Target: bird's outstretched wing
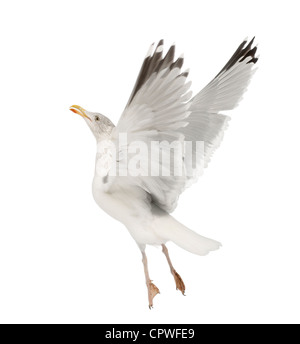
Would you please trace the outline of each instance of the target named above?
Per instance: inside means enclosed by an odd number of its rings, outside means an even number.
[[[187,175],[185,165],[180,172],[174,169],[175,161],[185,161],[185,154],[184,141],[204,141],[204,148],[202,155],[198,161],[207,162],[220,141],[227,123],[228,117],[220,114],[219,111],[233,109],[244,92],[252,74],[252,65],[258,60],[255,56],[256,48],[251,48],[252,41],[245,47],[246,41],[242,43],[232,57],[216,77],[199,93],[191,100],[190,82],[187,82],[188,71],[182,72],[183,56],[174,61],[175,46],[172,46],[163,58],[163,41],[161,40],[155,49],[153,44],[146,56],[137,80],[127,105],[117,125],[112,132],[111,138],[119,148],[119,154],[117,158],[117,167],[123,176],[107,176],[107,190],[112,192],[114,188],[130,186],[134,186],[153,202],[166,211],[170,212],[175,209],[178,197],[191,181],[195,181],[200,169],[198,165],[193,176]],[[139,174],[134,176],[130,170],[128,162],[132,154],[139,152]],[[168,165],[162,157],[170,152],[169,142],[178,142],[180,147],[172,150],[171,161]],[[152,165],[159,166],[159,175],[153,175]],[[120,143],[120,137],[126,133],[126,142]],[[154,147],[152,142],[163,142],[163,144]],[[141,153],[141,141],[145,148]],[[191,154],[196,154],[194,147]]]
[[[230,117],[220,114],[220,111],[232,110],[236,107],[242,98],[243,94],[246,90],[251,78],[255,71],[253,67],[259,58],[255,56],[258,47],[253,47],[254,38],[248,43],[246,38],[239,46],[233,55],[222,69],[210,83],[205,87],[192,99],[190,108],[191,114],[188,119],[189,125],[183,129],[186,141],[194,141],[196,140],[204,142],[204,166],[206,167],[212,155],[220,144],[223,137],[224,132],[227,127]]]
[[[183,57],[174,60],[175,47],[171,46],[167,53],[163,58],[163,43],[161,39],[156,48],[152,45],[146,56],[134,88],[127,105],[117,125],[112,133],[112,139],[120,149],[117,170],[125,173],[126,177],[110,177],[107,184],[115,187],[121,181],[122,187],[127,184],[139,187],[146,192],[157,205],[167,211],[171,211],[175,208],[178,197],[185,187],[186,178],[184,173],[175,173],[172,167],[174,160],[183,160],[183,149],[172,150],[171,167],[160,157],[167,156],[169,149],[168,143],[176,142],[180,147],[184,141],[184,136],[181,130],[184,126],[188,125],[187,118],[190,114],[189,110],[191,97],[190,82],[186,82],[189,71],[182,72]],[[132,165],[129,161],[134,149],[139,155],[140,175],[134,176]],[[126,132],[127,143],[120,142],[119,137]],[[154,142],[162,144],[154,146]],[[145,146],[143,152],[138,151]]]

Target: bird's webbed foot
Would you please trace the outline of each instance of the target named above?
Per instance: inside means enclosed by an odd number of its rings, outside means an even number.
[[[176,285],[176,290],[180,290],[181,291],[184,296],[185,294],[185,285],[181,277],[176,271],[175,268],[172,272]]]
[[[149,309],[153,308],[153,300],[156,295],[160,293],[159,289],[156,286],[150,279],[146,284],[147,284],[148,292]]]

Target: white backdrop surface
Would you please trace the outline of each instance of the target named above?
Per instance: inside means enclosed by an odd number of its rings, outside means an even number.
[[[46,1],[1,1],[0,8],[1,17],[0,94],[1,99],[0,146],[1,151],[0,206],[0,323],[299,323],[300,296],[299,155],[300,140],[299,85],[299,26],[297,1],[158,1]],[[232,118],[223,142],[201,180],[182,195],[174,216],[197,232],[222,242],[222,249],[205,257],[192,255],[171,244],[169,250],[175,267],[186,283],[186,298],[175,290],[174,282],[160,249],[150,247],[147,251],[151,276],[162,293],[154,299],[154,309],[149,312],[140,252],[125,228],[98,208],[92,197],[91,184],[94,170],[95,142],[84,122],[68,110],[69,105],[78,104],[91,111],[98,111],[108,116],[116,123],[127,101],[148,46],[163,37],[167,46],[176,41],[178,54],[185,52],[185,66],[190,68],[193,92],[197,92],[216,75],[244,38],[254,36],[259,44],[259,67],[240,106],[230,114]]]

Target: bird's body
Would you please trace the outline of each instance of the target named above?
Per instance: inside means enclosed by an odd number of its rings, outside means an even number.
[[[185,289],[184,283],[172,265],[165,243],[171,241],[186,250],[195,254],[204,255],[221,247],[218,242],[201,236],[177,221],[170,213],[176,208],[179,195],[190,185],[196,181],[222,139],[229,117],[219,112],[233,109],[238,103],[253,73],[252,67],[256,62],[256,47],[251,48],[253,40],[247,45],[245,40],[221,71],[206,87],[192,99],[189,91],[190,83],[186,82],[188,71],[180,72],[184,60],[181,56],[174,62],[174,45],[163,58],[163,41],[159,42],[153,53],[153,44],[145,59],[135,86],[121,118],[116,126],[106,117],[97,113],[91,113],[76,105],[69,109],[83,116],[97,140],[97,151],[95,173],[93,184],[93,195],[97,204],[112,217],[124,224],[142,252],[150,307],[152,307],[153,298],[160,291],[150,280],[145,252],[146,245],[161,245],[165,254],[176,283],[176,287],[184,293]]]
[[[138,192],[133,192],[136,190],[129,190],[131,189],[117,191],[111,194],[104,191],[104,184],[101,177],[95,175],[93,182],[93,195],[96,202],[102,209],[112,217],[124,224],[138,245],[147,245],[145,244],[158,245],[166,242],[163,239],[157,235],[153,229],[156,216],[152,212],[149,208],[144,206],[143,200],[136,197]]]
[[[133,238],[137,243],[140,248],[144,249],[146,245],[160,245],[164,244],[168,241],[172,241],[186,250],[199,255],[206,255],[210,251],[218,249],[220,244],[213,240],[205,238],[192,231],[180,223],[172,216],[154,204],[149,208],[144,205],[144,200],[137,197],[138,192],[131,192],[134,190],[121,190],[112,194],[105,192],[102,178],[96,175],[93,181],[93,195],[96,202],[102,209],[112,217],[124,224]]]

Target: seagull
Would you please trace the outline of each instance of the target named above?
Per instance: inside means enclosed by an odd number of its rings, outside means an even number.
[[[96,164],[92,190],[95,201],[109,215],[125,225],[141,251],[148,294],[149,309],[153,308],[153,299],[160,291],[150,278],[145,250],[147,245],[160,246],[166,258],[177,289],[184,295],[185,285],[181,277],[172,264],[166,244],[169,241],[194,254],[203,256],[217,249],[222,245],[218,242],[200,235],[176,220],[171,214],[176,207],[179,196],[187,187],[196,182],[221,142],[230,117],[221,113],[235,108],[241,99],[255,70],[257,46],[252,47],[255,38],[251,40],[245,39],[219,73],[198,93],[193,98],[190,90],[191,82],[187,81],[189,70],[182,70],[184,59],[182,55],[175,59],[175,47],[174,43],[164,55],[164,41],[160,40],[157,45],[153,43],[144,59],[141,69],[127,104],[116,126],[105,116],[96,112],[90,112],[77,105],[70,106],[70,110],[82,117],[96,138],[97,147]],[[171,162],[163,157],[169,157]],[[173,142],[177,143],[170,148]]]

